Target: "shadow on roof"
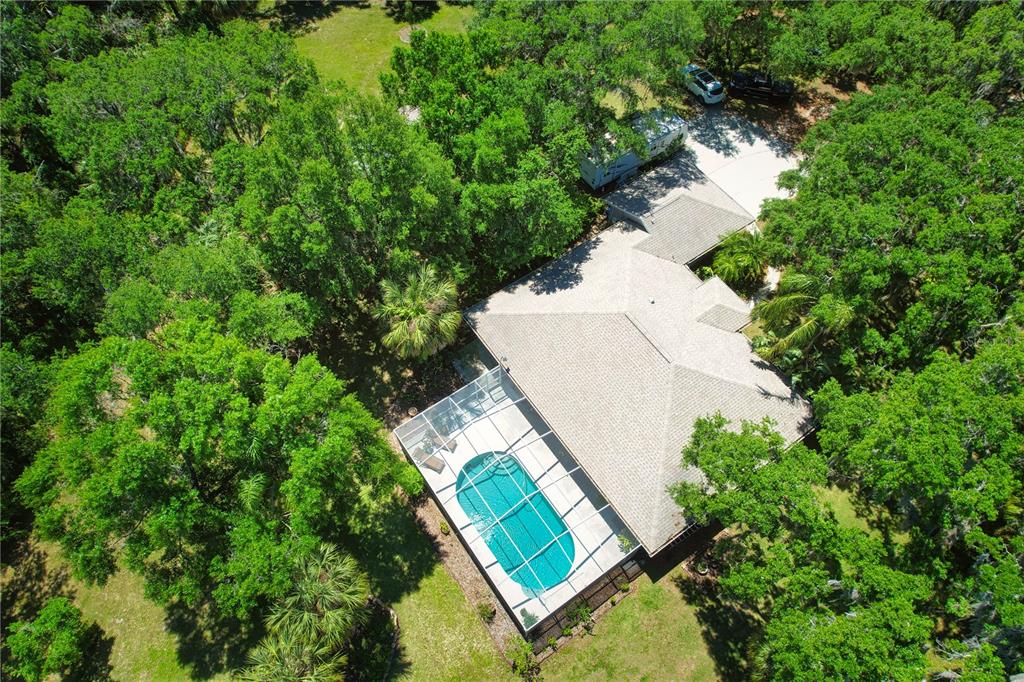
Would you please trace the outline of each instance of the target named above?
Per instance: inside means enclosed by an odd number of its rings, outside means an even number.
[[[696,185],[709,183],[710,179],[696,166],[696,155],[692,149],[685,147],[659,165],[651,168],[609,196],[606,201],[613,206],[620,206],[632,213],[642,215],[653,211],[659,201],[663,200],[667,195],[680,188],[688,189]]]
[[[568,253],[531,274],[527,276],[526,281],[531,291],[536,294],[551,294],[562,290],[574,288],[582,283],[582,268],[585,263],[590,260],[593,252],[602,237],[599,235],[578,246]]]

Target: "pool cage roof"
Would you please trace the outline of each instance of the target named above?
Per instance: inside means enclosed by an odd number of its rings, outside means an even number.
[[[629,556],[640,544],[504,370],[499,365],[398,427],[395,433],[498,595],[524,630],[530,629]]]

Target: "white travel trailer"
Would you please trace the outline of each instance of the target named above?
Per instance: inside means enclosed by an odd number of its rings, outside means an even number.
[[[634,176],[643,163],[668,151],[676,141],[685,136],[686,124],[678,115],[659,109],[636,116],[631,124],[634,130],[642,134],[645,140],[645,148],[641,150],[642,156],[631,150],[617,153],[614,139],[610,135],[606,136],[612,151],[603,153],[597,146],[580,160],[580,170],[583,180],[593,189],[597,190],[613,182],[626,180]]]

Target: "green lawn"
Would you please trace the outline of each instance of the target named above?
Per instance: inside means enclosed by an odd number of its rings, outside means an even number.
[[[502,658],[472,606],[459,586],[439,563],[430,574],[419,583],[418,589],[408,594],[393,606],[399,617],[401,628],[401,651],[395,679],[411,681],[473,680],[510,681],[517,679]]]
[[[176,637],[164,629],[164,610],[144,597],[141,577],[127,571],[120,571],[103,587],[76,585],[74,601],[82,611],[86,621],[95,621],[113,641],[110,659],[113,678],[119,680],[185,681],[193,679],[228,680],[230,675],[222,673],[207,677],[190,673],[191,666],[184,666],[179,662]]]
[[[4,597],[5,620],[27,618],[52,596],[69,596],[81,610],[86,623],[94,622],[103,630],[103,638],[90,653],[100,668],[104,667],[102,657],[108,662],[110,676],[113,680],[138,681],[185,681],[197,679],[226,680],[230,678],[226,672],[210,675],[204,674],[199,668],[181,663],[179,657],[181,643],[175,634],[165,627],[165,611],[143,596],[142,578],[133,573],[121,570],[103,586],[88,586],[70,576],[56,546],[48,543],[32,543],[14,566],[5,569],[2,580]],[[184,655],[199,660],[206,656],[206,652],[189,651],[187,646],[182,648]]]
[[[330,16],[316,21],[309,32],[297,37],[296,42],[299,52],[313,61],[325,81],[341,80],[361,93],[374,94],[380,91],[378,75],[387,69],[393,48],[402,44],[399,38],[399,30],[406,25],[395,21],[384,12],[381,6],[376,3],[370,7],[340,6]],[[464,31],[466,21],[472,16],[473,8],[443,4],[440,10],[419,24],[426,30],[455,33]]]
[[[690,603],[691,595],[683,596],[689,582],[678,568],[656,582],[644,575],[638,581],[638,590],[615,606],[598,621],[591,636],[578,636],[543,663],[541,676],[546,680],[586,681],[611,680],[714,680],[721,677],[709,647],[718,640],[718,633],[712,632],[700,608]],[[734,633],[738,642],[741,637],[740,631]]]
[[[851,528],[858,528],[878,537],[884,537],[888,535],[895,544],[904,545],[909,539],[907,532],[897,527],[890,515],[882,507],[869,510],[856,508],[852,493],[834,486],[829,487],[816,489],[819,499],[823,502],[831,506],[840,525]]]

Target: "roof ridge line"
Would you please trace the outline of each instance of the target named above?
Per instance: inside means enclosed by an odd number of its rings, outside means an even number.
[[[665,352],[653,339],[647,332],[639,321],[633,318],[629,311],[625,311],[621,313],[616,313],[623,315],[633,326],[640,334],[657,352],[670,367],[675,364],[668,356]]]
[[[660,438],[663,449],[660,459],[656,480],[658,485],[664,487],[663,491],[680,513],[685,517],[684,510],[677,504],[665,485],[665,471],[669,457],[665,446],[668,442],[668,437],[671,420],[669,406],[673,403],[677,387],[673,371],[671,386],[664,401],[662,430]],[[652,536],[657,535],[657,527],[658,521],[663,515],[664,500],[661,495],[655,495],[656,513],[652,515],[649,531]],[[678,455],[679,459],[678,464],[682,466],[681,449]]]
[[[743,218],[749,218],[749,223],[756,222],[756,218],[748,212],[730,195],[716,183],[705,175],[709,183],[713,185],[740,210],[740,212],[719,206],[707,201],[700,199],[685,191],[681,191],[678,196],[671,200],[657,206],[660,209],[685,197],[693,201],[717,210],[725,212]]]
[[[740,387],[752,392],[761,393],[758,387],[748,385],[735,380],[724,377],[714,373],[698,370],[683,364],[673,363],[673,367],[689,371],[700,375],[705,376],[736,386]],[[799,399],[803,399],[799,393],[786,384],[790,391],[790,397],[786,400],[793,400],[793,394]],[[728,332],[719,330],[726,334],[736,334],[741,332]],[[714,330],[719,328],[711,327]],[[774,374],[774,369],[771,370]]]

